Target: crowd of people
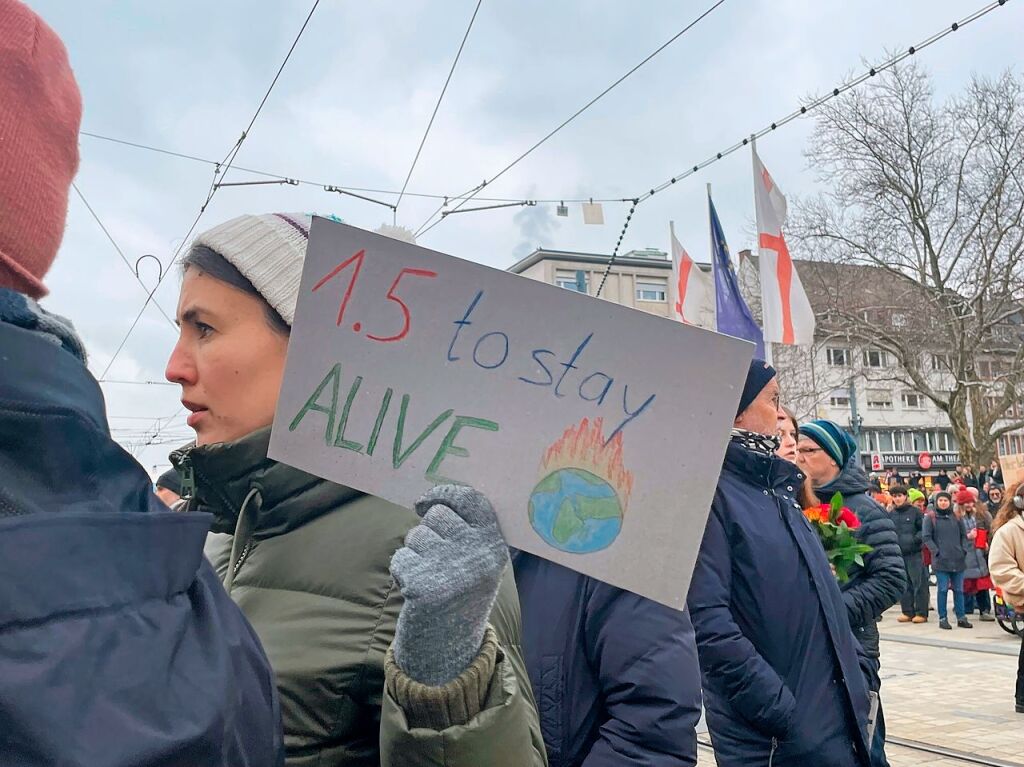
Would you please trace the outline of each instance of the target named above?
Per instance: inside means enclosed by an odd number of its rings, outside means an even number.
[[[969,490],[933,494],[933,512],[901,487],[890,487],[891,510],[875,501],[854,440],[834,422],[799,423],[783,409],[774,369],[754,359],[746,377],[684,610],[674,610],[507,546],[488,499],[468,486],[436,486],[410,510],[276,462],[267,455],[311,218],[297,214],[243,215],[199,234],[186,252],[177,311],[181,334],[167,361],[166,378],[180,387],[196,440],[172,454],[173,469],[156,482],[110,437],[102,396],[72,324],[38,305],[63,233],[70,184],[77,169],[81,99],[62,42],[21,0],[0,1],[0,574],[0,763],[25,766],[400,765],[600,767],[625,764],[665,767],[697,764],[697,726],[703,706],[719,767],[886,766],[877,620],[900,599],[909,620],[928,619],[925,550],[940,581],[939,617],[945,620],[944,585],[949,582],[960,626],[971,609],[987,613],[990,574],[1011,604],[1024,604],[1024,488],[1012,488],[992,520]],[[869,549],[841,583],[804,512],[838,491],[857,518],[856,538]],[[1017,710],[1024,705],[1024,649]]]
[[[884,487],[877,479],[873,480],[873,492],[895,520],[908,583],[901,601],[902,614],[896,620],[918,624],[927,622],[930,610],[929,584],[933,578],[938,589],[937,608],[940,629],[952,629],[948,619],[948,592],[952,592],[957,625],[961,628],[974,628],[967,617],[976,613],[982,622],[993,622],[991,593],[994,587],[989,568],[989,559],[994,529],[994,515],[1004,503],[1004,488],[998,482],[998,463],[992,463],[993,478],[985,480],[981,489],[964,481],[966,477],[959,468],[954,480],[944,483],[933,480],[930,496],[918,488],[904,486],[896,476],[887,477],[893,484]]]

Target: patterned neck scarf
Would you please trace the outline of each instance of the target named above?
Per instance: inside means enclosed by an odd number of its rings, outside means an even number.
[[[780,446],[781,440],[778,435],[767,435],[753,432],[743,429],[737,428],[733,428],[731,432],[731,441],[739,444],[748,450],[767,457],[771,457]]]

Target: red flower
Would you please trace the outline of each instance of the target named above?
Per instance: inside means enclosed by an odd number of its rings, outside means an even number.
[[[834,521],[835,526],[845,522],[848,528],[852,530],[857,528],[861,525],[859,520],[852,510],[845,506],[840,508]],[[822,503],[813,513],[805,512],[805,513],[811,521],[830,522],[832,513],[831,504],[827,503]]]
[[[847,507],[842,507],[837,517],[836,523],[845,522],[849,529],[855,529],[860,526],[860,522],[857,516]]]

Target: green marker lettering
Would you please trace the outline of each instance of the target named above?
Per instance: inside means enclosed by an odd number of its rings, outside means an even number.
[[[392,389],[388,388],[385,393],[372,431],[367,444],[366,453],[369,457],[373,455],[382,425],[390,404],[393,393]]]
[[[414,441],[405,452],[402,452],[401,445],[404,432],[405,419],[411,395],[403,394],[393,448],[393,467],[397,470],[411,454],[446,420],[455,412],[452,408],[437,416],[433,421]]]
[[[357,376],[354,380],[346,399],[342,412],[334,445],[336,447],[352,450],[358,453],[362,451],[362,445],[358,443],[345,439],[344,435],[352,404],[363,380],[361,376]]]
[[[325,444],[330,446],[334,428],[340,378],[340,363],[336,363],[326,375],[314,392],[291,422],[288,431],[294,431],[308,412],[313,411],[325,413],[328,417],[325,432]],[[318,404],[318,400],[329,382],[332,386],[332,395],[330,407]]]
[[[466,457],[470,455],[468,450],[460,446],[454,444],[456,437],[463,427],[476,428],[494,432],[498,431],[500,427],[496,422],[484,419],[466,416],[456,416],[450,428],[427,470],[425,477],[438,484],[457,484],[457,482],[439,474],[441,464],[447,455]]]

